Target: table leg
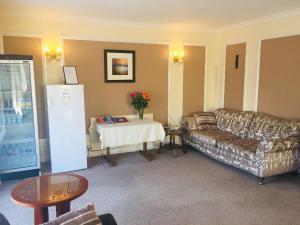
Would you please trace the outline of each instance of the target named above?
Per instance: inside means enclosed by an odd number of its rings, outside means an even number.
[[[111,167],[112,165],[112,167],[117,165],[117,164],[112,158],[110,152],[110,147],[107,147],[107,153],[105,157],[104,155],[104,158]]]
[[[66,201],[68,202],[59,203],[61,204],[56,205],[56,217],[60,217],[59,216],[64,214],[68,212],[70,212],[70,201]]]
[[[155,159],[155,155],[149,152],[147,148],[147,142],[144,142],[143,145],[143,150],[139,152],[149,161],[151,161]]]
[[[159,146],[159,148],[157,152],[158,152],[159,155],[162,151],[163,145],[162,141]]]
[[[174,159],[177,155],[176,154],[176,148],[175,139],[175,135],[172,135],[172,147],[173,155],[172,155]]]
[[[34,208],[34,224],[37,225],[47,222],[48,222],[49,218],[48,207],[42,207],[38,208]]]
[[[186,144],[185,146],[183,135],[180,135],[181,140],[182,148],[184,154],[187,153]]]

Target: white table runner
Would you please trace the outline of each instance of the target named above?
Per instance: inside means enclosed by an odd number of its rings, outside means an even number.
[[[101,143],[103,147],[117,147],[126,145],[130,145],[139,144],[144,142],[148,142],[159,141],[163,142],[165,136],[165,132],[161,123],[150,119],[145,119],[141,120],[137,119],[130,119],[129,121],[124,123],[102,124],[96,124],[96,130],[99,134]]]

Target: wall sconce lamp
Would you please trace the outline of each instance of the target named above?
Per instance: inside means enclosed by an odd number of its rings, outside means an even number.
[[[62,49],[63,48],[59,47],[53,48],[55,47],[50,48],[47,46],[45,46],[44,49],[45,54],[48,60],[50,61],[54,60],[59,61],[61,57]]]
[[[173,62],[176,63],[180,63],[184,61],[184,51],[182,50],[174,50],[173,53]]]

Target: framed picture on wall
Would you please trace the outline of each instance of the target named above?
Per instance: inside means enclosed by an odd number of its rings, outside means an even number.
[[[68,85],[74,85],[79,84],[77,76],[76,66],[63,66],[63,71],[65,80],[65,84]]]
[[[118,83],[129,82],[135,82],[135,51],[119,50],[104,49],[104,70],[105,82],[107,83],[120,82]]]

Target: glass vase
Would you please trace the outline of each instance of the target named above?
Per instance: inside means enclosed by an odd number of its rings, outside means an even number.
[[[140,120],[143,120],[144,113],[144,109],[140,109],[139,111],[138,109],[138,115]]]

